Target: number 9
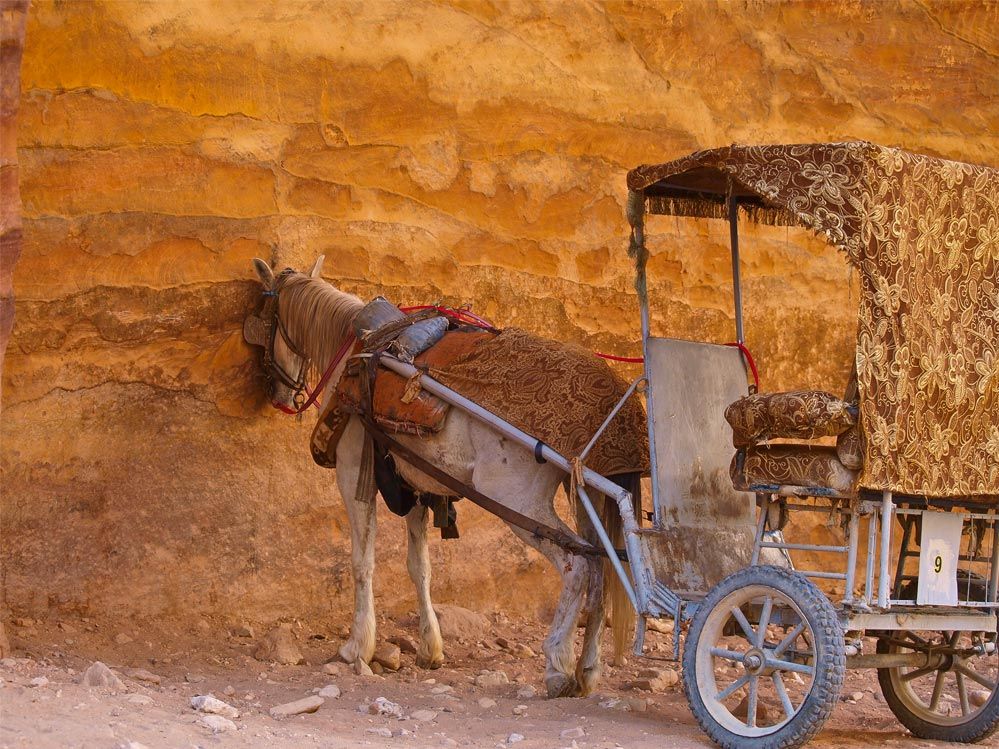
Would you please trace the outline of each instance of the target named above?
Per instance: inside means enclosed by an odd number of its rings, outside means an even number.
[[[936,555],[934,562],[934,569],[935,573],[940,573],[942,568],[942,558],[940,555]]]

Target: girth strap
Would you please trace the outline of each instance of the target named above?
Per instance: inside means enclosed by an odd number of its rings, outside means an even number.
[[[550,527],[508,507],[460,481],[423,458],[384,432],[365,414],[357,414],[371,438],[378,442],[385,448],[431,478],[460,495],[465,497],[486,511],[513,525],[551,542],[568,552],[576,554],[601,557],[606,555],[605,551],[559,529]]]

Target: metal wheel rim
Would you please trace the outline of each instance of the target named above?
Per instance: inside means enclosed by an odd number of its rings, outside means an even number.
[[[814,633],[800,607],[787,595],[769,586],[753,585],[734,591],[721,600],[708,615],[698,640],[696,656],[696,688],[705,707],[715,721],[729,732],[748,738],[767,736],[781,729],[800,713],[815,685]],[[785,639],[791,639],[790,644],[785,646],[781,654],[802,637],[811,644],[812,654],[811,665],[794,664],[796,673],[808,673],[811,681],[796,707],[787,692],[782,680],[789,670],[776,667],[772,670],[768,669],[746,683],[747,721],[743,721],[729,710],[723,700],[743,690],[738,689],[721,699],[723,692],[728,690],[732,684],[720,693],[716,679],[715,659],[733,660],[717,655],[719,641],[724,637],[725,625],[731,621],[736,622],[741,635],[748,643],[753,641],[746,629],[747,624],[758,643],[759,623],[754,630],[752,623],[740,622],[733,611],[757,599],[763,599],[763,610],[760,617],[761,622],[766,617],[768,626],[774,604],[778,603],[794,612],[798,619],[798,624],[786,629]],[[750,725],[750,714],[754,700],[759,698],[758,690],[760,679],[770,680],[782,703],[784,720],[764,727]],[[755,649],[774,652],[785,643],[764,639],[764,645]],[[752,696],[754,679],[756,698]],[[773,678],[774,673],[779,674],[779,678]],[[743,677],[732,683],[738,683]]]
[[[910,713],[924,722],[939,726],[958,726],[973,720],[995,697],[996,683],[970,665],[975,661],[985,661],[990,658],[999,660],[999,652],[969,658],[956,658],[956,665],[947,669],[898,667],[889,670],[889,677],[896,696]],[[958,716],[950,716],[936,711],[947,702],[944,698],[948,686],[957,690],[957,703],[962,713]],[[923,699],[914,688],[914,681],[925,683],[932,681],[933,685],[929,701]],[[969,694],[976,689],[988,691],[990,696],[978,706],[973,704]],[[959,642],[961,636],[969,633],[959,632],[941,633],[944,638],[951,638],[952,642]],[[903,646],[895,642],[889,642],[889,651],[893,653],[902,652]],[[918,638],[914,633],[906,632],[905,637]],[[912,645],[917,646],[916,640],[912,640]],[[919,650],[913,646],[909,651]],[[978,679],[990,682],[986,684]]]

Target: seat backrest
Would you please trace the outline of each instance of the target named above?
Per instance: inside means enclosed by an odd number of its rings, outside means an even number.
[[[754,527],[754,495],[737,491],[732,487],[729,468],[734,452],[731,429],[724,418],[725,407],[747,393],[747,376],[741,353],[736,347],[663,338],[649,338],[646,352],[651,400],[651,439],[656,461],[655,490],[657,524],[661,526],[681,526],[685,528]]]
[[[754,494],[734,490],[728,468],[734,454],[732,432],[724,418],[725,407],[748,392],[746,371],[738,348],[673,339],[651,338],[647,342],[646,356],[651,402],[649,410],[652,448],[656,463],[653,477],[656,512],[655,528],[640,532],[644,555],[659,582],[684,595],[701,595],[726,576],[750,564],[755,527]]]

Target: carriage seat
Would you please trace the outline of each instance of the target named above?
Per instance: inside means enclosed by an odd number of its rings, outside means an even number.
[[[738,451],[732,462],[730,470],[735,488],[752,491],[752,487],[782,485],[827,488],[843,494],[851,491],[862,461],[861,435],[858,423],[858,407],[823,391],[802,390],[782,393],[752,394],[741,398],[727,407],[725,417],[733,431],[733,443]],[[838,437],[835,447],[813,443],[791,444],[771,444],[771,440],[815,440],[826,437]]]

